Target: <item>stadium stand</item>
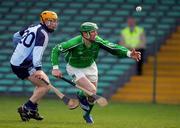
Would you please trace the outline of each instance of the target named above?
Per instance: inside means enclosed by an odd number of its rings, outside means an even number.
[[[96,22],[100,28],[99,33],[102,37],[109,40],[114,43],[118,43],[120,39],[119,35],[122,28],[126,25],[125,22],[128,16],[134,16],[140,25],[145,28],[147,37],[147,57],[155,54],[154,45],[157,44],[159,50],[169,35],[174,32],[177,25],[177,20],[180,15],[180,2],[177,0],[160,0],[158,4],[156,0],[146,0],[142,3],[138,0],[91,0],[93,1],[85,0],[60,0],[62,1],[54,0],[30,1],[24,1],[18,2],[18,0],[13,0],[9,1],[0,1],[0,20],[1,18],[0,27],[1,36],[0,37],[0,76],[0,94],[27,94],[33,91],[33,88],[29,82],[17,81],[16,76],[12,75],[9,63],[10,57],[13,51],[12,38],[13,33],[17,31],[26,25],[39,22],[39,16],[40,12],[47,9],[56,11],[60,17],[59,29],[52,35],[49,45],[45,53],[43,61],[43,68],[50,78],[53,84],[63,92],[71,95],[77,90],[66,83],[51,76],[51,70],[50,57],[49,57],[52,47],[58,42],[62,42],[78,34],[80,25],[82,22],[89,21]],[[103,51],[101,51],[99,55],[99,59],[97,60],[99,69],[99,87],[98,93],[109,98],[116,92],[117,88],[123,86],[135,73],[135,61],[128,59],[119,59]],[[62,59],[60,67],[67,78],[67,75],[65,68],[66,63]],[[138,4],[142,4],[143,10],[142,12],[136,12],[135,8]],[[171,9],[171,11],[167,10]]]
[[[157,83],[155,88],[156,92],[156,102],[158,103],[175,104],[179,104],[180,102],[180,78],[179,80],[180,74],[180,59],[179,61],[180,53],[179,55],[180,47],[180,42],[179,44],[180,36],[180,27],[178,27],[176,32],[174,32],[166,42],[160,49],[160,50],[157,55],[157,77],[156,79]],[[154,73],[153,71],[154,65],[154,57],[148,57],[148,61],[144,66],[144,74],[142,77],[136,76],[132,77],[130,82],[126,83],[124,87],[119,89],[115,95],[111,98],[115,101],[137,102],[152,102],[153,100],[152,93],[153,95],[153,77],[152,77]]]

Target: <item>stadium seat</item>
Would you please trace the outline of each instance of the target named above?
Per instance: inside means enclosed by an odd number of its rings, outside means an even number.
[[[176,0],[169,0],[171,1],[167,0],[162,0],[161,2],[162,4],[166,4],[171,5],[176,4]]]
[[[67,4],[62,2],[53,2],[52,4],[52,8],[57,8],[62,9],[66,8]]]
[[[126,70],[130,69],[130,65],[126,65],[120,64],[121,65],[116,65],[112,67],[114,69],[110,70],[114,72],[119,71],[126,71],[124,70],[128,71]]]
[[[0,92],[3,93],[7,92],[7,87],[6,86],[4,87],[0,86]]]
[[[35,7],[36,6],[40,8],[46,7],[50,4],[48,2],[44,2],[38,1],[35,3]]]
[[[165,11],[165,12],[169,10],[169,6],[167,5],[161,4],[163,5],[159,5],[157,9],[157,10],[161,12],[161,11]]]
[[[1,20],[0,25],[3,26],[7,26],[11,24],[12,24],[12,20],[3,19],[5,20]]]
[[[108,16],[112,15],[112,11],[110,10],[101,10],[96,13],[101,16],[101,15],[105,16],[103,15]]]
[[[172,25],[166,24],[160,24],[156,27],[160,30],[166,30],[166,31],[170,30],[171,26]]]
[[[102,89],[104,88],[99,88],[97,91],[98,96],[99,95],[102,95],[103,96],[106,90]]]
[[[12,80],[17,80],[17,76],[14,74],[8,74],[10,75],[6,75],[4,78]]]
[[[115,3],[124,3],[126,1],[124,0],[110,0],[110,2]]]
[[[116,80],[120,75],[124,74],[125,70],[124,69],[116,68],[118,69],[114,68],[107,72],[107,75],[116,76]]]
[[[92,17],[92,21],[94,22],[98,22],[96,23],[101,22],[102,22],[107,18],[103,17],[99,16],[100,17]]]
[[[71,27],[67,27],[62,29],[64,31],[62,32],[68,33],[72,33],[77,29],[72,27]]]
[[[112,4],[108,3],[110,4],[105,4],[104,3],[103,8],[108,9],[116,10],[118,7],[118,5],[116,4]]]
[[[116,58],[112,58],[108,57],[106,58],[102,58],[101,61],[103,63],[111,63],[109,64],[113,63],[116,63],[117,61],[117,59]]]
[[[164,12],[159,11],[157,12],[150,12],[150,16],[152,17],[156,17],[157,15],[160,16],[164,16]]]
[[[74,18],[74,19],[79,22],[81,23],[87,21],[88,17],[89,16],[82,15],[80,16]]]
[[[7,90],[11,93],[18,93],[23,91],[23,89],[20,85],[19,87],[15,86],[13,87],[11,87]]]
[[[63,14],[71,16],[69,15],[74,15],[78,12],[77,11],[76,9],[64,9],[63,12]]]
[[[128,10],[120,10],[115,12],[115,16],[124,17],[122,16],[127,17],[128,17],[130,13],[129,12]]]
[[[8,8],[1,6],[0,11],[1,14],[4,13],[8,12],[9,8]]]
[[[154,17],[148,17],[145,19],[145,23],[148,23],[153,24],[157,22],[157,19]]]
[[[102,76],[98,79],[103,81],[105,82],[108,82],[117,80],[117,76]]]
[[[21,8],[26,7],[27,8],[28,7],[32,7],[34,3],[35,2],[27,1],[22,1],[20,2],[16,2],[16,6],[19,7],[23,7]]]
[[[166,24],[175,24],[175,19],[171,18],[165,18],[161,20],[161,23]]]
[[[85,2],[85,3],[90,1],[88,0],[75,0],[78,2]]]
[[[120,16],[114,16],[109,19],[110,21],[111,22],[124,23],[124,19],[119,17]]]
[[[21,28],[21,26],[13,26],[8,29],[11,33],[14,33],[20,30]]]
[[[97,3],[88,3],[90,4],[86,5],[87,8],[94,9],[98,9],[101,5]]]
[[[31,21],[32,21],[37,18],[36,17],[36,16],[32,14],[30,15],[28,15],[24,18]]]
[[[81,3],[70,3],[69,6],[71,8],[82,8],[83,6],[83,4]]]
[[[103,29],[99,30],[99,33],[103,35],[107,35],[111,33],[111,28],[110,30],[107,26],[106,28],[101,28]]]
[[[42,9],[40,8],[36,8],[29,10],[28,13],[34,15],[40,14],[42,11]]]
[[[12,11],[13,13],[18,14],[24,14],[24,13],[26,10],[26,8],[22,8],[24,7],[20,8],[13,8]]]
[[[135,5],[133,4],[122,4],[121,7],[123,10],[131,10],[135,9]]]
[[[153,26],[152,24],[145,23],[147,24],[140,24],[142,25],[139,25],[143,27],[146,32],[146,30],[150,30],[154,27]]]
[[[1,4],[2,7],[13,7],[15,5],[15,1],[2,1]]]
[[[1,79],[0,81],[0,85],[3,86],[10,86],[14,85],[14,81],[12,80]]]
[[[172,9],[178,11],[180,10],[180,6],[176,5],[174,5],[173,4]]]
[[[25,26],[26,22],[22,20],[17,20],[16,22],[16,26],[17,25],[20,27]],[[17,29],[16,31],[18,31]]]
[[[113,23],[105,23],[101,26],[103,26],[103,28],[109,28],[114,29],[112,28],[117,28],[117,24]]]
[[[97,2],[103,4],[101,3],[105,3],[109,1],[107,0],[92,0],[93,2]]]
[[[180,15],[180,12],[167,12],[167,16],[173,17],[177,17],[177,19]]]
[[[103,82],[99,82],[98,84],[98,88],[102,88],[101,87],[105,88],[110,86],[110,83],[105,82],[107,83]]]
[[[6,73],[10,72],[10,68],[6,67],[0,67],[0,72],[2,73]]]
[[[120,64],[126,64],[124,65],[128,64],[126,65],[132,65],[136,63],[135,60],[133,60],[129,58],[124,58],[119,60],[120,62]],[[118,64],[117,66],[119,66]]]
[[[101,70],[105,70],[110,69],[110,64],[98,64],[98,69]]]
[[[145,17],[147,14],[147,12],[143,12],[139,13],[137,12],[133,12],[133,14],[132,15],[137,18],[138,17]]]
[[[82,11],[81,12],[82,15],[88,15],[86,16],[91,15],[95,14],[95,11],[91,9],[86,9]]]
[[[6,26],[0,26],[0,31],[4,31],[6,28]]]
[[[157,2],[157,0],[144,0],[144,3],[149,4],[156,4]]]
[[[66,93],[71,94],[76,94],[78,90],[79,89],[72,87],[74,88],[68,87],[70,88],[66,89]]]

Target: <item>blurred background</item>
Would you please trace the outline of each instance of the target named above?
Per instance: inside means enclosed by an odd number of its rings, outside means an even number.
[[[120,59],[111,55],[105,51],[101,50],[97,62],[99,74],[98,94],[106,97],[112,101],[129,102],[165,103],[166,104],[180,104],[180,0],[38,0],[8,0],[0,0],[0,80],[0,95],[7,96],[29,96],[32,94],[34,87],[30,82],[20,80],[12,73],[9,62],[11,56],[14,48],[13,47],[12,38],[14,33],[27,25],[39,23],[39,14],[45,10],[53,10],[59,15],[59,25],[57,30],[50,37],[50,41],[43,57],[43,69],[48,75],[53,85],[70,96],[72,96],[76,93],[77,89],[72,87],[67,83],[60,80],[55,79],[51,74],[52,67],[50,61],[50,54],[52,49],[56,44],[67,40],[79,34],[79,27],[82,22],[88,21],[97,23],[99,27],[99,35],[103,38],[112,42],[117,43],[121,41],[120,32],[127,25],[126,22],[128,17],[134,17],[138,25],[144,28],[146,35],[147,44],[145,54],[145,61],[143,64],[143,71],[142,75],[136,75],[136,62],[131,59]],[[60,68],[66,77],[68,77],[65,68],[66,62],[61,58]],[[136,11],[136,6],[142,6],[142,11]],[[47,96],[54,96],[53,92],[49,92]]]

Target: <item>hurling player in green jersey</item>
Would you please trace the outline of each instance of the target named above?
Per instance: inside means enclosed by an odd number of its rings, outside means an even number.
[[[62,77],[62,73],[59,69],[59,59],[58,59],[60,54],[63,53],[65,54],[65,59],[67,63],[66,69],[69,75],[72,76],[76,84],[95,94],[96,94],[97,90],[98,76],[98,72],[96,64],[96,59],[98,55],[100,49],[103,49],[108,52],[121,58],[129,57],[134,59],[138,62],[141,58],[141,53],[133,49],[131,51],[124,47],[120,45],[112,43],[99,37],[98,34],[97,29],[98,31],[98,27],[95,23],[89,22],[84,22],[80,27],[80,35],[73,38],[65,42],[60,43],[55,46],[52,51],[51,56],[51,61],[53,66],[52,75],[58,78]],[[86,94],[82,91],[81,91],[77,93],[80,103],[80,107],[84,110],[84,114],[83,117],[87,124],[88,123],[94,123],[93,119],[90,113],[93,107],[94,103],[91,97]]]

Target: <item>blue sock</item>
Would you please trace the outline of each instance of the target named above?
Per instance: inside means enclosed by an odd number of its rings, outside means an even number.
[[[77,94],[80,104],[80,107],[85,111],[89,110],[89,105],[85,95],[83,91],[79,91]]]
[[[29,100],[23,105],[28,109],[37,110],[37,103],[33,103],[33,102]]]
[[[83,91],[79,91],[77,94],[81,103],[82,105],[83,103],[83,107],[81,104],[81,107],[84,111],[84,115],[89,115],[92,110],[92,109],[94,105],[95,104],[89,104],[87,98],[84,93]]]
[[[85,115],[90,115],[91,112],[94,105],[93,103],[93,105],[89,104],[88,107],[89,105],[89,110],[86,110],[84,114]]]

